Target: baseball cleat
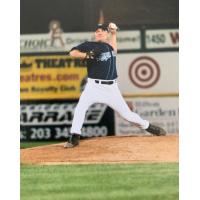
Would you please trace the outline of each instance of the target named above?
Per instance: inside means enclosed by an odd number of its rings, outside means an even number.
[[[157,136],[165,136],[167,132],[162,128],[152,124],[149,124],[149,127],[146,129],[145,130],[150,133]]]
[[[64,144],[64,148],[72,148],[79,145],[80,135],[78,134],[70,134],[69,137],[68,141]]]

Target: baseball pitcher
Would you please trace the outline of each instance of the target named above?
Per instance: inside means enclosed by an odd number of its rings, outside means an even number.
[[[87,67],[88,77],[86,86],[80,97],[79,101],[75,109],[75,111],[69,138],[67,142],[63,146],[67,148],[71,148],[79,145],[81,130],[84,120],[87,109],[94,103],[103,103],[109,106],[119,113],[122,117],[132,123],[136,126],[140,128],[145,130],[150,133],[157,136],[161,136],[166,135],[166,131],[161,128],[151,124],[147,120],[143,119],[136,113],[131,111],[122,96],[119,90],[117,82],[116,57],[117,51],[117,26],[113,23],[109,23],[108,27],[104,24],[98,24],[94,31],[95,41],[91,42],[87,41],[71,49],[69,53],[72,57],[83,59],[87,59]]]

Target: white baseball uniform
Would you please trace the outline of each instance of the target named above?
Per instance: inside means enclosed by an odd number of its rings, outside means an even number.
[[[132,112],[126,103],[122,96],[118,87],[117,80],[112,81],[115,83],[109,85],[107,84],[101,84],[100,82],[105,80],[99,80],[99,84],[94,81],[98,79],[94,79],[88,78],[88,81],[84,90],[82,93],[78,103],[75,109],[75,110],[71,131],[71,133],[74,133],[81,134],[81,130],[84,120],[86,112],[91,105],[95,103],[103,103],[109,106],[119,113],[122,117],[128,121],[133,123],[137,126],[142,129],[146,129],[149,125],[148,121],[142,119],[139,115],[134,112]]]

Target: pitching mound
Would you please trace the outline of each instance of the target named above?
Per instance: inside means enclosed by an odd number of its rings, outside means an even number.
[[[157,137],[147,136],[141,136],[137,137],[133,136],[119,137],[107,137],[87,139],[80,142],[80,146],[70,149],[63,148],[63,143],[53,145],[49,145],[45,146],[26,149],[21,149],[21,163],[26,164],[67,164],[75,163],[79,164],[92,163],[125,163],[148,162],[178,162],[178,135],[174,135],[172,136]]]

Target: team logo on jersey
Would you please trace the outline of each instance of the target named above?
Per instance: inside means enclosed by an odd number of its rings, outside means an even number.
[[[106,61],[113,56],[116,56],[114,52],[113,51],[111,52],[107,52],[101,53],[98,59],[98,61]]]

